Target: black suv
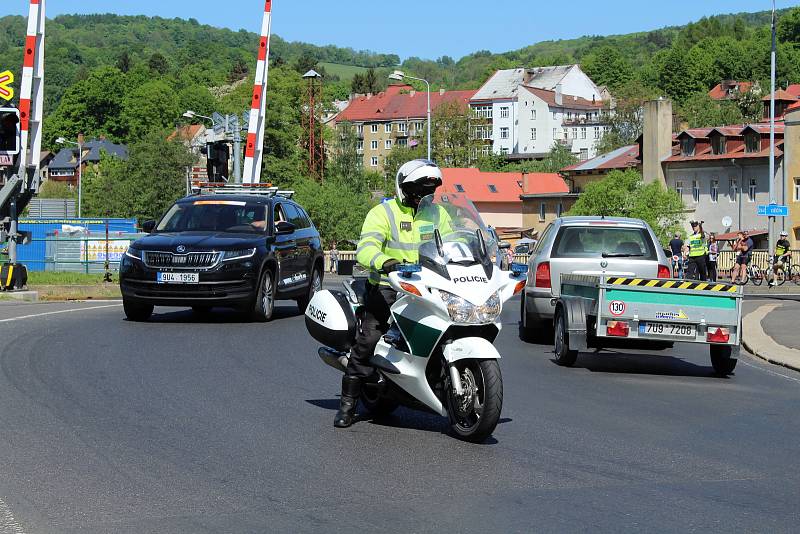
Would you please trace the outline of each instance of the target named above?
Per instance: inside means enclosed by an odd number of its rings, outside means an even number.
[[[322,245],[319,234],[305,210],[284,194],[227,194],[218,192],[190,196],[177,201],[156,225],[154,220],[143,223],[143,230],[151,234],[133,242],[120,262],[120,283],[125,313],[129,320],[142,321],[149,319],[155,306],[189,306],[199,314],[215,306],[234,307],[251,314],[256,320],[267,321],[272,318],[275,299],[294,299],[303,312],[314,293],[321,288],[324,269]]]

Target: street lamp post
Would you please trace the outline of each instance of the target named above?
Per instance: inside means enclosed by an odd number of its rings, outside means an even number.
[[[389,79],[400,81],[402,81],[406,78],[424,82],[426,84],[427,92],[427,159],[431,161],[431,115],[430,92],[430,84],[426,79],[410,76],[399,70],[395,70],[392,74],[389,75]]]
[[[67,140],[63,137],[56,138],[56,143],[61,144],[70,144],[78,147],[77,179],[78,197],[77,214],[80,219],[82,215],[82,143]]]

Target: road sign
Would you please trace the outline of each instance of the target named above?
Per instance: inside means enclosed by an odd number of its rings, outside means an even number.
[[[757,213],[759,216],[780,217],[787,217],[789,213],[788,212],[788,206],[785,205],[770,204],[766,205],[760,205],[756,208],[758,209]]]
[[[14,81],[14,74],[8,70],[0,73],[0,98],[10,101],[14,96],[14,91],[11,85]]]

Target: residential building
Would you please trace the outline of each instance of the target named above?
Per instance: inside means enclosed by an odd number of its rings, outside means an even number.
[[[72,186],[77,186],[78,146],[70,146],[59,151],[49,164],[49,180],[65,182]],[[100,163],[102,152],[125,160],[129,157],[126,145],[115,144],[103,138],[82,142],[80,139],[82,151],[82,166],[81,173],[85,171],[86,167],[90,164],[96,165]]]
[[[570,193],[581,194],[589,183],[601,180],[610,172],[614,170],[623,171],[629,169],[641,170],[641,162],[638,144],[622,147],[583,162],[577,163],[564,168],[559,172],[569,186]]]
[[[213,130],[208,130],[202,125],[187,125],[177,128],[168,138],[169,140],[178,139],[191,150],[195,157],[195,162],[191,169],[191,179],[194,181],[206,181],[208,176],[207,166],[208,160],[206,155],[201,149],[206,146],[207,139],[214,138]],[[209,131],[212,132],[209,136]]]
[[[741,94],[745,94],[755,87],[758,88],[758,82],[743,81],[729,80],[724,80],[709,91],[708,96],[715,100],[730,100],[738,98]]]
[[[523,226],[526,230],[526,234],[537,239],[547,225],[563,215],[571,208],[578,196],[576,193],[571,193],[567,183],[558,173],[525,173],[523,180],[523,191],[520,197],[522,201],[522,210]]]
[[[577,65],[530,68],[523,68],[500,70],[490,77],[471,99],[470,105],[476,118],[482,120],[474,125],[474,136],[484,141],[482,152],[506,155],[511,159],[532,159],[544,157],[556,142],[568,145],[576,156],[586,159],[594,157],[596,144],[605,132],[605,126],[601,123],[603,104],[601,91]]]
[[[417,92],[411,85],[390,85],[385,91],[375,95],[354,96],[346,108],[341,111],[332,123],[338,125],[346,122],[354,124],[359,139],[358,149],[363,155],[363,164],[365,169],[382,173],[386,158],[395,146],[415,146],[426,136],[427,106],[427,93]],[[440,91],[430,93],[431,107],[433,111],[443,103],[452,102],[460,103],[466,108],[475,91]]]
[[[789,217],[779,221],[780,227],[788,230],[792,248],[800,248],[800,105],[785,115],[784,132],[785,172],[781,175],[785,176],[785,181],[779,191],[781,193],[778,197],[779,202],[789,206]]]
[[[523,191],[523,173],[483,172],[476,168],[442,168],[443,184],[437,191],[441,194],[464,194],[474,203],[485,223],[497,229],[510,230],[519,230],[522,226],[522,201],[520,197]]]

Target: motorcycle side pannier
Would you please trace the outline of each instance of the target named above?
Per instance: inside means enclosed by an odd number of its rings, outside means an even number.
[[[314,339],[328,347],[343,352],[348,351],[355,342],[356,319],[352,306],[344,293],[339,291],[321,290],[316,293],[310,302],[305,313],[305,323],[308,331]]]

